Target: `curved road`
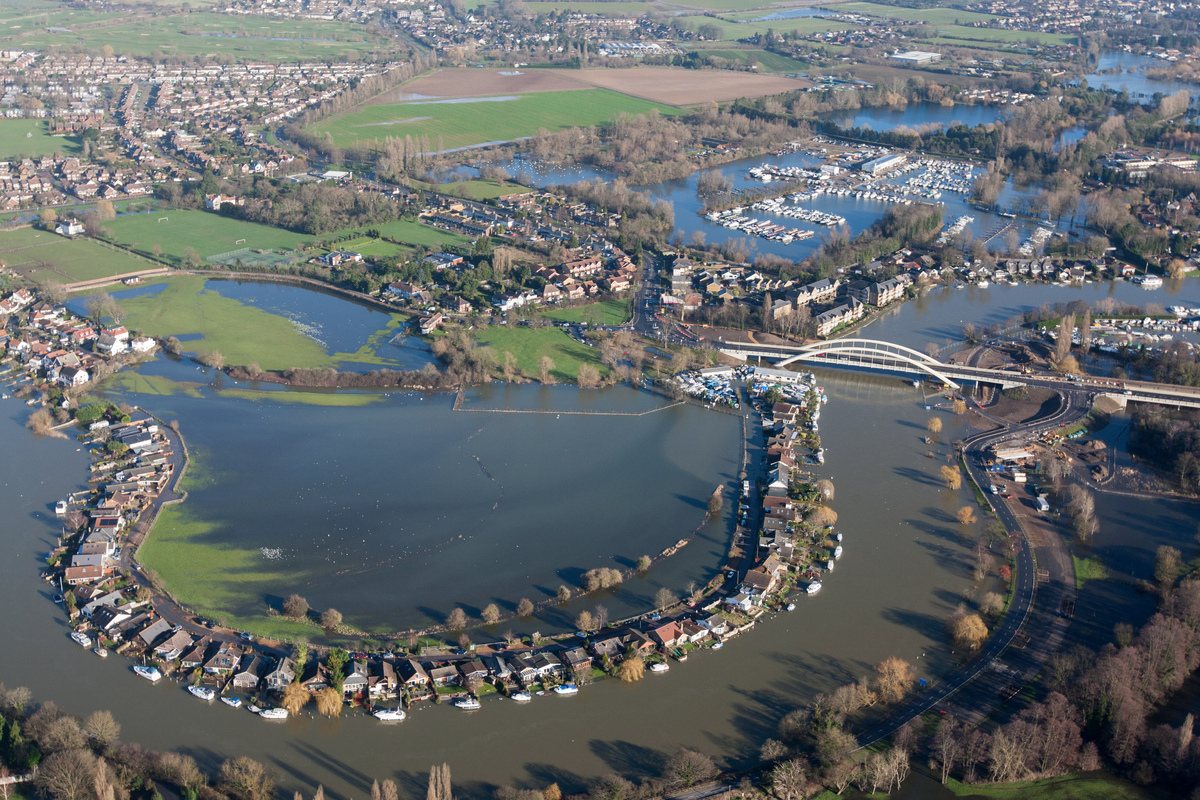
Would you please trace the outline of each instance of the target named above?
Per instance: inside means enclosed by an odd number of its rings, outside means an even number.
[[[992,632],[980,655],[925,692],[918,695],[894,713],[857,737],[860,747],[865,747],[890,735],[910,720],[931,710],[964,687],[995,662],[1009,646],[1030,615],[1036,593],[1036,566],[1032,550],[1015,515],[1006,503],[995,503],[994,507],[998,518],[1009,532],[1011,539],[1016,546],[1017,579],[1009,609],[1000,625]],[[964,461],[972,479],[982,488],[990,484],[983,461],[983,455],[987,448],[1005,441],[1016,439],[1028,440],[1042,432],[1074,421],[1086,415],[1090,405],[1085,392],[1067,392],[1059,409],[1046,417],[1029,423],[978,434],[963,442]]]

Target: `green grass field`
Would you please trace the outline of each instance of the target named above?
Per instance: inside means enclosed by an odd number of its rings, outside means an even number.
[[[759,66],[759,72],[783,72],[787,73],[804,72],[809,69],[809,64],[775,53],[759,49],[727,49],[696,47],[689,47],[700,55],[712,56],[742,63],[748,63],[753,59]]]
[[[119,217],[104,223],[103,227],[110,229],[116,242],[140,252],[150,254],[154,245],[159,245],[166,260],[181,263],[185,248],[192,247],[202,258],[246,247],[256,249],[292,250],[302,244],[314,242],[316,237],[295,233],[282,229],[225,217],[215,213],[195,210],[171,210]]]
[[[368,33],[362,25],[322,20],[276,20],[205,13],[157,17],[123,24],[80,29],[80,25],[98,20],[86,17],[59,20],[53,25],[69,30],[49,33],[43,25],[13,30],[10,45],[31,49],[78,45],[98,48],[105,44],[111,45],[117,55],[149,55],[155,52],[184,56],[224,54],[249,59],[275,61],[317,60],[344,56],[352,52],[364,53],[394,49],[394,44],[384,37]]]
[[[467,199],[482,200],[494,199],[507,194],[524,194],[534,191],[530,188],[519,184],[501,181],[489,180],[470,180],[453,183],[443,184],[431,184],[419,182],[414,182],[414,187]]]
[[[160,265],[105,246],[84,238],[67,239],[51,232],[25,228],[0,233],[0,257],[12,268],[36,283],[47,281],[63,283],[72,283],[154,268]]]
[[[0,158],[13,159],[19,156],[34,157],[53,154],[58,152],[64,155],[76,154],[80,151],[82,143],[77,136],[50,136],[48,121],[43,119],[2,119],[0,123]]]
[[[619,325],[629,320],[629,301],[609,300],[577,307],[560,309],[543,312],[542,316],[549,319],[567,322],[581,322],[586,321],[590,324],[609,325]]]
[[[850,2],[827,6],[828,10],[846,13],[858,13],[916,22],[925,22],[931,24],[967,24],[975,22],[985,22],[995,20],[997,16],[984,13],[965,11],[953,8],[923,8],[917,9],[866,2]]]
[[[319,135],[329,132],[338,146],[348,147],[359,141],[382,140],[388,136],[427,135],[432,147],[459,148],[493,142],[502,142],[533,136],[542,128],[552,132],[575,126],[585,127],[605,123],[619,113],[640,114],[657,108],[662,114],[679,114],[679,109],[601,89],[551,92],[490,99],[467,98],[468,102],[446,101],[424,101],[367,105],[318,123],[308,129]]]
[[[408,220],[397,220],[392,222],[371,226],[374,230],[378,230],[381,236],[411,245],[435,249],[444,247],[468,244],[472,241],[469,237]]]
[[[796,31],[802,35],[835,30],[848,30],[855,27],[850,23],[812,17],[763,21],[755,21],[764,14],[760,11],[729,15],[723,18],[693,17],[687,19],[688,27],[694,30],[701,25],[713,25],[721,29],[723,40],[733,41],[759,34],[765,34],[769,29],[781,34]]]
[[[493,348],[496,352],[499,363],[503,364],[505,352],[511,352],[517,360],[518,368],[530,377],[538,375],[538,364],[542,356],[548,355],[556,364],[552,374],[559,381],[573,381],[577,379],[579,367],[584,363],[593,364],[603,376],[609,372],[609,368],[600,364],[597,350],[580,343],[558,328],[509,328],[493,326],[479,332],[477,343]]]
[[[655,4],[646,2],[585,2],[575,2],[571,0],[564,0],[560,2],[531,2],[523,4],[530,13],[538,14],[568,10],[599,15],[629,17],[642,15],[659,9]]]
[[[1018,782],[1006,784],[963,784],[952,779],[943,787],[960,797],[969,798],[995,798],[1006,800],[1154,800],[1165,795],[1143,788],[1105,772],[1094,772],[1078,775],[1071,775],[1036,781]]]
[[[1072,554],[1077,590],[1082,588],[1083,584],[1089,580],[1104,580],[1108,578],[1108,572],[1102,561],[1097,557],[1082,559]]]
[[[1077,43],[1077,37],[1070,35],[1028,31],[1021,31],[992,28],[980,28],[959,26],[943,27],[937,28],[938,40],[952,46],[958,44],[958,40],[963,40],[966,47],[972,42],[1008,44],[1022,44],[1032,40],[1044,45],[1058,46]]]

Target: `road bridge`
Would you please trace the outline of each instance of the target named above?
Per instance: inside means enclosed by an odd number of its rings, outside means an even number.
[[[901,374],[913,378],[932,378],[953,389],[960,389],[962,384],[987,384],[1006,389],[1024,386],[1047,388],[1062,392],[1086,391],[1097,396],[1107,396],[1123,408],[1130,402],[1152,403],[1183,408],[1200,408],[1200,388],[1087,376],[1079,377],[1053,374],[1024,374],[1013,371],[947,363],[902,345],[874,339],[844,338],[798,346],[749,342],[718,341],[710,343],[718,350],[740,360],[753,358],[770,359],[777,368],[799,364]]]

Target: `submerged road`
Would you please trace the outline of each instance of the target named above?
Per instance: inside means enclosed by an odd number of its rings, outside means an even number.
[[[1056,620],[1063,591],[1044,592],[1043,607],[1037,609],[1039,637],[1033,648],[1025,652],[1019,672],[1002,666],[998,661],[1035,612],[1034,605],[1037,598],[1037,568],[1033,551],[1014,512],[1005,502],[995,502],[994,508],[1016,548],[1017,574],[1009,609],[999,626],[992,631],[980,654],[930,689],[916,696],[894,713],[858,736],[859,747],[866,747],[889,736],[909,721],[945,703],[987,671],[994,678],[971,687],[970,697],[955,697],[958,714],[980,719],[1008,696],[1003,696],[1005,687],[1015,681],[1010,675],[1031,675],[1054,651],[1061,636],[1051,634]],[[1086,391],[1065,392],[1059,409],[1045,417],[1028,423],[978,434],[964,441],[962,453],[971,478],[985,491],[990,482],[982,457],[988,448],[1006,441],[1031,439],[1040,433],[1075,421],[1086,415],[1090,406]],[[1055,577],[1064,578],[1059,568]]]

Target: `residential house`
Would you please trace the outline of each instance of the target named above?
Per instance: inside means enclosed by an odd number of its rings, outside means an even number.
[[[295,680],[295,665],[291,658],[285,657],[277,661],[264,677],[264,684],[269,690],[281,691]]]
[[[678,644],[682,637],[682,631],[677,623],[673,620],[656,627],[650,631],[650,637],[663,647],[672,647]]]
[[[558,656],[568,673],[574,673],[586,669],[590,669],[592,661],[591,656],[581,647],[576,647],[560,652]]]
[[[439,666],[428,670],[430,682],[436,687],[442,687],[451,685],[458,682],[459,676],[459,670],[454,666]]]
[[[201,666],[207,659],[207,652],[211,644],[211,640],[206,637],[195,643],[193,647],[185,652],[179,659],[179,666],[181,670],[189,671]]]
[[[409,659],[399,660],[396,666],[397,675],[402,684],[410,688],[425,687],[430,683],[430,678],[424,667],[419,662]]]
[[[300,682],[309,691],[314,694],[330,686],[330,676],[329,671],[326,665],[315,659],[313,659],[307,664],[305,673]]]
[[[369,675],[366,663],[360,660],[357,660],[351,663],[351,667],[343,682],[343,691],[345,695],[350,696],[356,695],[366,690],[369,683]]]
[[[223,676],[229,675],[237,668],[242,656],[242,649],[230,643],[221,642],[216,651],[203,666],[204,674]]]
[[[264,658],[254,653],[248,653],[242,657],[238,667],[232,676],[232,683],[234,688],[246,691],[253,691],[257,689],[260,682],[262,672],[265,666]]]
[[[395,666],[391,660],[381,659],[371,663],[368,685],[368,690],[371,697],[393,696],[399,684]]]
[[[185,631],[181,630],[176,632],[153,648],[157,656],[168,662],[176,660],[192,647],[193,637]]]

